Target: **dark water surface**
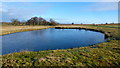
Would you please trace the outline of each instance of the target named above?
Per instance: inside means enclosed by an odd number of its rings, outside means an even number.
[[[31,31],[16,33],[2,36],[2,54],[6,54],[15,52],[19,52],[23,50],[36,51],[46,50],[53,49],[64,49],[69,48],[82,47],[91,45],[103,42],[105,41],[105,35],[99,32],[90,31],[75,29],[59,29],[49,28],[51,29],[46,29],[34,31]]]

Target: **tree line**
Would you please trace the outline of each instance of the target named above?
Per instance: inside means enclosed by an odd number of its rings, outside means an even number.
[[[26,21],[20,21],[17,19],[13,19],[12,18],[11,23],[8,24],[13,25],[47,25],[54,26],[59,24],[59,23],[52,19],[51,19],[48,21],[47,22],[44,18],[40,17],[32,17],[32,18]]]

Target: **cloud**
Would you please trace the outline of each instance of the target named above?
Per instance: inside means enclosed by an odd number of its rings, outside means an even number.
[[[5,10],[4,8],[3,10],[3,6],[1,2],[0,4],[0,13],[4,12]]]
[[[116,2],[97,2],[90,5],[82,7],[84,8],[83,11],[105,11],[118,10],[118,3]]]
[[[7,2],[7,4],[3,4],[2,7],[1,11],[0,11],[2,14],[2,21],[9,21],[14,18],[21,20],[27,20],[33,16],[41,15],[46,14],[48,10],[51,6],[50,4],[43,4],[36,6],[38,5],[34,5],[31,3],[27,3],[29,2],[25,3],[19,3],[18,5],[13,5],[13,3],[9,3],[9,6]],[[21,5],[22,4],[22,6],[22,7],[18,7],[21,6]]]
[[[79,14],[76,14],[77,16],[81,14],[81,17],[82,18],[73,19],[72,21],[72,14],[71,16],[69,15],[67,19],[66,15],[67,17],[67,14],[65,15],[66,12],[65,11],[63,16],[62,13],[60,16],[58,12],[59,17],[58,15],[57,17],[57,12],[54,10],[53,9],[54,7],[58,8],[57,10],[60,8],[55,6],[58,6],[55,4],[50,3],[46,2],[48,3],[34,2],[6,2],[4,3],[3,3],[1,11],[3,15],[2,19],[4,20],[2,21],[9,21],[13,18],[16,18],[20,20],[27,20],[33,16],[38,16],[40,15],[45,18],[46,17],[51,17],[55,20],[62,23],[75,22],[82,22],[80,21],[84,22],[89,21],[87,22],[92,22],[90,21],[92,20],[88,21],[88,19],[93,19],[94,20],[91,21],[95,20],[94,18],[96,18],[93,14],[93,16],[90,17],[89,14],[90,11],[90,14],[93,10],[93,12],[96,11],[108,11],[108,12],[112,10],[117,10],[117,2],[92,2],[86,3],[83,5],[77,5],[74,9],[79,12]],[[83,13],[85,12],[83,12],[80,13],[79,9],[80,10],[81,8],[81,11],[87,11],[87,13],[85,14]],[[96,20],[96,21],[100,20],[100,16],[99,18],[100,15],[98,15],[98,20]],[[107,15],[106,14],[102,16],[102,14],[101,17],[102,17],[101,19],[102,21],[103,16]],[[82,13],[84,14],[84,15],[82,17]],[[108,16],[111,15],[110,13]],[[54,14],[51,13],[55,12],[54,13]],[[99,14],[99,12],[97,13]],[[64,17],[61,17],[62,16]],[[92,18],[91,17],[94,17]],[[109,20],[109,17],[108,18]],[[86,17],[86,20],[85,19]],[[87,14],[88,13],[88,15]]]
[[[2,2],[118,2],[120,0],[5,0]]]

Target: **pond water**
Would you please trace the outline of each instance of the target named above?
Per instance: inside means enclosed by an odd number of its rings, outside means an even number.
[[[91,31],[87,30],[87,31],[83,29],[79,30],[81,29],[61,29],[49,28],[51,29],[47,29],[32,31],[23,32],[15,33],[11,34],[2,36],[2,54],[7,54],[15,52],[18,52],[26,50],[31,51],[39,51],[43,50],[58,49],[65,49],[70,48],[83,47],[99,43],[103,42],[107,39],[105,39],[105,35],[103,33]]]

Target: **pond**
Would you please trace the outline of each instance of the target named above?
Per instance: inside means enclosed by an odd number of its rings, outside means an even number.
[[[51,29],[47,29],[32,31],[23,32],[15,33],[11,34],[2,36],[2,54],[8,54],[10,53],[24,51],[24,50],[31,51],[40,51],[44,50],[57,49],[65,49],[70,48],[83,47],[99,43],[106,41],[105,36],[103,33],[97,32],[81,29],[61,29],[49,28]]]

